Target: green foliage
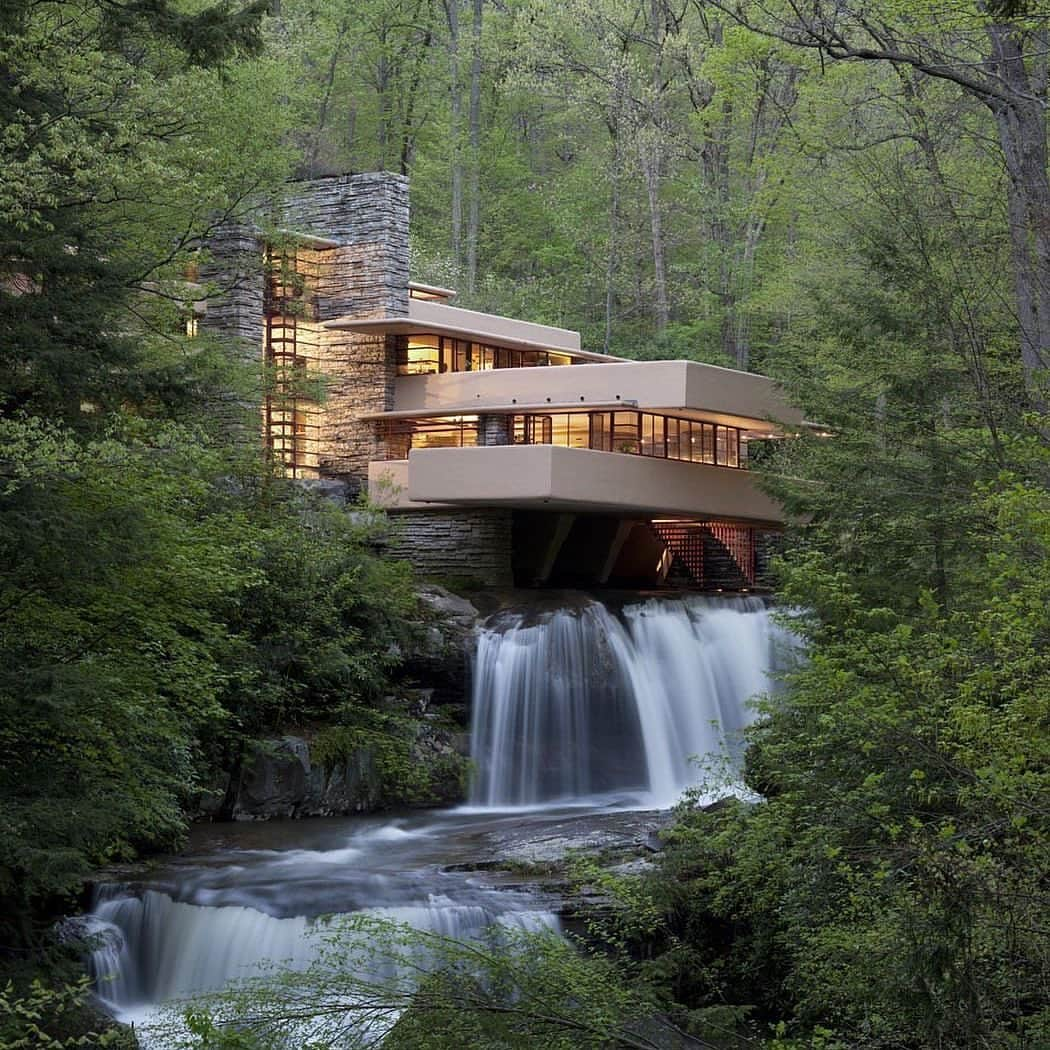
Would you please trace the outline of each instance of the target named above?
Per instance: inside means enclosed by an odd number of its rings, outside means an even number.
[[[333,919],[315,934],[319,942],[319,961],[301,973],[276,973],[196,1004],[190,1014],[192,1034],[179,1045],[195,1050],[243,1047],[253,1050],[288,1045],[288,1041],[317,1050],[373,1046],[380,1036],[385,1047],[421,1050],[552,1047],[558,1050],[583,1050],[615,1047],[656,1050],[675,1029],[656,1015],[653,1002],[623,982],[609,958],[580,951],[552,931],[527,932],[496,924],[473,940],[466,941],[359,914]],[[173,1019],[172,1028],[179,1031],[183,1019]]]
[[[1050,940],[1039,917],[1045,910],[1050,784],[1050,661],[1047,644],[1050,627],[1050,506],[1045,491],[1003,478],[978,501],[997,529],[984,559],[970,568],[966,607],[946,612],[928,593],[910,615],[867,604],[849,574],[812,552],[784,567],[785,597],[808,611],[791,622],[810,642],[809,662],[789,676],[789,690],[765,702],[763,718],[752,731],[746,778],[766,800],[704,811],[684,806],[669,838],[659,873],[636,908],[645,930],[634,941],[646,948],[641,973],[688,1012],[690,1030],[708,1038],[730,1016],[740,1039],[775,1031],[774,1046],[1039,1046],[1048,1036],[1043,994],[1050,972]],[[650,919],[654,895],[664,920],[654,931]]]
[[[36,979],[22,992],[11,982],[0,988],[0,1049],[5,1050],[74,1050],[79,1047],[131,1050],[135,1039],[126,1030],[110,1024],[102,1030],[83,1030],[82,1014],[91,994],[89,979],[85,977],[61,987],[52,987]]]
[[[3,794],[0,892],[13,919],[47,896],[74,891],[90,865],[128,858],[142,845],[172,845],[184,827],[183,805],[195,792],[205,755],[233,762],[246,742],[265,731],[374,703],[396,661],[392,654],[412,600],[405,568],[381,563],[367,549],[367,534],[345,512],[282,481],[229,473],[232,465],[201,431],[130,419],[113,423],[107,437],[77,445],[67,432],[35,424],[3,423],[15,455],[4,461],[6,486],[0,500],[0,545],[7,568],[0,577],[0,739]]]
[[[418,724],[410,720],[383,712],[365,711],[350,713],[356,724],[331,726],[320,731],[312,742],[311,753],[320,764],[328,768],[356,761],[365,764],[383,786],[384,799],[389,802],[420,802],[432,797],[430,772],[412,752]]]
[[[374,703],[385,688],[411,601],[405,568],[384,564],[371,553],[371,527],[267,474],[255,450],[240,450],[256,425],[238,405],[258,398],[259,377],[232,365],[229,347],[180,333],[188,303],[199,294],[182,276],[208,230],[251,207],[252,196],[286,177],[291,154],[280,140],[291,114],[279,104],[293,76],[273,39],[269,57],[257,54],[269,30],[261,3],[215,5],[157,0],[76,3],[6,3],[0,21],[0,330],[0,926],[17,941],[33,941],[33,923],[78,890],[91,867],[178,842],[186,810],[211,762],[235,765],[242,750],[260,733]]]
[[[384,562],[370,553],[369,545],[381,519],[358,525],[342,507],[279,482],[266,481],[253,495],[243,492],[235,527],[244,530],[238,550],[251,577],[223,611],[231,636],[222,701],[244,731],[252,734],[274,726],[300,724],[357,702],[374,703],[386,686],[388,673],[399,663],[396,642],[403,638],[403,623],[414,608],[408,565],[402,562]]]
[[[452,36],[454,4],[373,0],[353,6],[285,0],[266,21],[262,5],[163,0],[13,1],[0,6],[0,784],[0,912],[6,935],[31,940],[27,919],[77,889],[91,866],[178,841],[186,803],[210,763],[231,765],[271,728],[332,722],[315,751],[333,765],[367,751],[392,790],[407,799],[435,789],[412,756],[412,724],[380,708],[411,602],[405,572],[374,556],[369,530],[239,458],[228,430],[229,404],[260,381],[224,365],[224,347],[176,334],[191,291],[180,278],[202,235],[288,173],[396,167],[413,173],[415,273],[468,289],[463,303],[582,329],[587,345],[629,355],[755,364],[777,376],[829,437],[807,433],[763,457],[765,480],[801,524],[780,571],[811,654],[753,730],[747,777],[766,800],[703,812],[684,806],[656,878],[626,879],[584,871],[616,904],[599,934],[623,952],[617,965],[544,936],[474,946],[363,925],[333,936],[328,969],[288,976],[188,1020],[192,1045],[242,1049],[276,1042],[289,1006],[335,1005],[309,1039],[348,1038],[363,1015],[396,1046],[647,1046],[657,1002],[699,1038],[724,1046],[1029,1049],[1048,1043],[1046,907],[1050,532],[1044,422],[1024,418],[1009,231],[1041,228],[1009,215],[992,109],[939,79],[947,70],[985,77],[988,16],[1026,20],[1010,38],[1035,57],[1042,34],[1031,4],[861,3],[847,34],[900,25],[936,75],[901,66],[836,64],[735,24],[737,15],[783,31],[799,4],[633,4],[612,0],[486,4],[478,41]],[[5,993],[5,1037],[23,1046],[30,1025],[82,994],[60,987]],[[812,30],[839,24],[844,5],[816,3]],[[464,192],[459,226],[452,220],[452,185]]]
[[[3,427],[26,451],[19,480],[9,483],[0,504],[0,544],[3,548],[0,703],[4,827],[0,890],[12,919],[37,895],[74,890],[88,863],[124,857],[137,841],[171,842],[182,825],[178,799],[195,781],[190,745],[195,731],[222,717],[215,697],[218,671],[208,652],[222,632],[209,607],[238,586],[237,566],[224,564],[210,531],[215,525],[209,474],[216,466],[196,445],[196,436],[167,426],[152,428],[133,423],[129,428],[75,449],[64,432],[6,422]]]
[[[44,3],[4,5],[11,17],[0,23],[0,114],[6,131],[0,142],[0,259],[0,410],[38,412],[88,430],[109,410],[132,402],[170,408],[179,387],[192,380],[208,355],[190,354],[170,316],[172,304],[191,296],[185,286],[172,283],[210,225],[245,207],[246,195],[281,178],[287,170],[287,152],[269,143],[262,146],[251,127],[264,109],[275,106],[285,75],[271,62],[247,65],[236,56],[256,49],[260,37],[259,4],[237,9],[224,4],[187,10],[166,0],[76,4],[52,0]]]

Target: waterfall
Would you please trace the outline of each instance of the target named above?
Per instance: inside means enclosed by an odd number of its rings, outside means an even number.
[[[285,969],[302,970],[315,958],[315,949],[304,917],[276,918],[246,906],[211,907],[177,901],[165,894],[150,889],[140,896],[124,896],[98,902],[93,915],[110,926],[112,933],[91,956],[91,969],[99,995],[117,1014],[140,1005],[171,1000],[219,989],[229,982],[258,975],[267,961],[281,964]]]
[[[305,971],[324,951],[326,927],[301,916],[278,918],[250,907],[200,905],[175,900],[165,893],[148,890],[139,895],[105,893],[92,912],[94,938],[97,946],[89,957],[89,967],[100,1001],[113,1016],[139,1026],[145,1047],[165,1048],[169,1040],[150,1030],[163,1015],[167,1005],[222,989],[234,982],[278,971]],[[534,931],[560,928],[556,916],[551,911],[527,909],[525,901],[488,899],[483,903],[459,903],[444,894],[433,894],[415,905],[377,906],[363,909],[368,915],[461,941],[473,940],[501,927]]]
[[[739,758],[740,734],[752,718],[748,700],[770,690],[780,651],[790,645],[790,635],[774,623],[765,602],[757,597],[719,598],[691,597],[627,605],[616,615],[597,601],[576,610],[561,609],[530,620],[526,615],[498,615],[479,635],[474,673],[471,746],[476,773],[471,802],[482,807],[540,806],[579,801],[613,793],[633,795],[642,804],[660,809],[673,804],[700,776],[695,759]]]

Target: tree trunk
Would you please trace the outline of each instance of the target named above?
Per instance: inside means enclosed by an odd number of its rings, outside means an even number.
[[[659,194],[660,168],[659,146],[655,142],[650,149],[643,146],[642,161],[648,198],[654,274],[654,321],[658,332],[662,332],[667,326],[670,313],[666,279],[665,250]]]
[[[449,33],[450,109],[451,182],[451,246],[454,265],[458,273],[462,265],[463,191],[463,172],[461,142],[462,104],[462,89],[460,79],[459,46],[459,0],[444,0]]]
[[[422,81],[423,68],[433,41],[433,8],[428,4],[422,40],[406,52],[406,56],[414,51],[412,70],[405,103],[401,132],[401,144],[399,160],[399,173],[407,177],[412,162],[416,135],[415,120],[416,104]],[[414,12],[417,18],[420,13],[421,3]]]
[[[614,131],[610,193],[609,224],[609,234],[606,263],[605,316],[603,351],[608,354],[610,349],[615,298],[615,282],[618,265],[619,239],[622,150],[621,138],[618,131]]]
[[[315,178],[319,174],[318,165],[324,133],[326,128],[334,85],[347,29],[347,25],[344,21],[340,26],[330,59],[323,87],[316,129],[311,139],[304,166],[306,177]]]
[[[1029,399],[1035,411],[1048,412],[1048,371],[1050,367],[1050,181],[1047,170],[1048,153],[1046,108],[1047,88],[1045,65],[1042,61],[1030,77],[1025,67],[1023,45],[1018,30],[998,25],[988,30],[997,74],[1008,84],[1016,98],[1011,104],[988,100],[995,118],[1008,176],[1007,202],[1016,299],[1021,342],[1021,360]]]
[[[971,240],[966,236],[966,221],[960,217],[941,165],[936,143],[922,98],[922,81],[914,71],[899,70],[905,101],[905,108],[929,174],[938,210],[944,218],[951,221],[950,235],[953,252],[967,258],[972,250]],[[1000,467],[1006,468],[1006,459],[1000,436],[998,418],[1000,399],[990,380],[987,364],[987,347],[968,298],[964,296],[961,303],[962,318],[958,321],[950,310],[953,342],[968,371],[980,408],[981,416],[991,438],[993,450]]]
[[[640,139],[641,161],[648,199],[653,266],[653,309],[654,323],[658,333],[665,329],[669,321],[670,311],[667,287],[664,239],[660,201],[660,181],[663,173],[664,125],[663,95],[666,85],[663,73],[665,45],[668,21],[661,0],[650,0],[647,13],[650,42],[653,49],[653,60],[650,79],[651,96]]]
[[[468,124],[470,159],[468,196],[467,257],[466,285],[468,293],[473,293],[476,286],[478,251],[480,197],[480,106],[481,84],[481,43],[483,19],[483,0],[473,0],[471,73]]]
[[[744,233],[738,273],[729,275],[730,283],[725,289],[724,299],[725,311],[723,319],[723,348],[740,370],[747,370],[750,363],[750,330],[747,309],[743,304],[752,287],[756,255],[765,225],[765,217],[753,216],[748,220]]]
[[[379,100],[379,116],[377,140],[379,169],[385,170],[387,166],[387,152],[389,141],[390,119],[390,64],[386,54],[386,32],[384,27],[380,35],[381,52],[377,62],[376,81]]]

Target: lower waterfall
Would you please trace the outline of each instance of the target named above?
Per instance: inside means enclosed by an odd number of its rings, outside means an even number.
[[[471,803],[487,807],[524,807],[571,802],[615,793],[630,794],[646,808],[667,808],[701,778],[696,762],[738,758],[742,731],[752,718],[748,699],[770,690],[781,652],[790,646],[790,635],[775,623],[765,602],[757,597],[713,598],[694,596],[677,600],[653,600],[623,607],[618,616],[596,601],[574,610],[561,609],[530,619],[524,615],[498,616],[484,628],[479,638],[474,673],[471,750],[476,772]]]
[[[243,905],[214,907],[176,901],[167,895],[150,889],[141,895],[99,901],[93,914],[97,947],[89,960],[99,997],[117,1015],[135,1016],[142,1008],[221,989],[229,983],[259,976],[273,963],[285,970],[302,971],[317,959],[327,927],[317,927],[304,916],[277,918]],[[557,920],[550,912],[509,909],[473,903],[458,903],[440,896],[409,906],[367,908],[371,916],[459,940],[470,940],[496,924],[524,929],[557,928]]]

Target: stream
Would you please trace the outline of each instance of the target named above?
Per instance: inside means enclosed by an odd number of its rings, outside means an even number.
[[[264,823],[197,825],[184,852],[136,883],[100,885],[90,919],[100,941],[89,962],[100,1002],[116,1019],[145,1026],[169,1003],[254,975],[267,960],[297,970],[317,958],[313,922],[321,915],[364,911],[465,940],[494,925],[559,929],[559,900],[497,865],[555,862],[570,848],[644,843],[661,816],[702,775],[695,758],[714,760],[721,783],[711,787],[713,797],[732,790],[732,766],[739,757],[739,732],[752,719],[748,699],[773,687],[769,676],[793,649],[791,636],[775,623],[762,599],[692,597],[635,602],[614,610],[594,600],[566,609],[497,613],[479,631],[473,678],[471,743],[477,773],[469,804],[450,810]]]

